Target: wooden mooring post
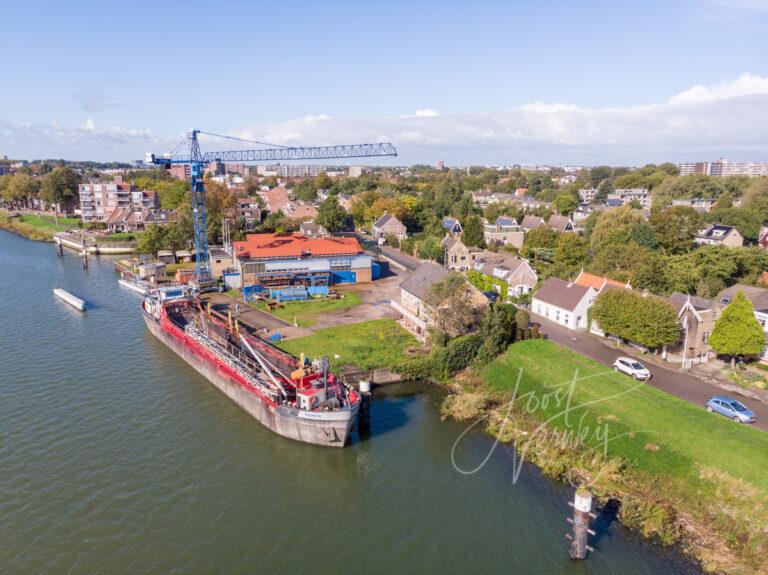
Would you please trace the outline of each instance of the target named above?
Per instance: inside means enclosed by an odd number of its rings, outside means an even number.
[[[62,258],[64,254],[63,249],[63,243],[59,238],[57,241],[58,251],[58,255]]]
[[[588,536],[596,533],[589,527],[591,518],[597,517],[592,511],[592,495],[588,490],[581,488],[576,491],[573,502],[568,503],[573,509],[573,517],[566,520],[573,525],[573,534],[566,535],[571,541],[569,552],[571,559],[578,560],[586,559],[588,552],[595,551],[592,547],[588,545]]]
[[[87,244],[84,238],[82,241],[82,250],[81,254],[83,266],[84,270],[88,268],[88,255]]]

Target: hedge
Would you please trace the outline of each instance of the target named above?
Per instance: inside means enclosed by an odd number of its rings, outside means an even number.
[[[507,283],[501,280],[491,277],[476,270],[467,270],[467,280],[473,285],[483,292],[491,291],[495,291],[493,285],[498,286],[500,290],[500,294],[503,300],[506,301],[508,296],[508,287]]]

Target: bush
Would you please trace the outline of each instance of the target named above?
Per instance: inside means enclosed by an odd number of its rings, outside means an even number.
[[[474,359],[483,342],[482,336],[475,334],[455,338],[449,341],[447,345],[436,353],[436,357],[441,360],[439,364],[446,375],[450,375],[459,371],[467,367]]]
[[[404,381],[410,381],[430,379],[436,376],[440,370],[440,367],[436,360],[435,353],[428,356],[405,358],[392,369],[401,376]]]

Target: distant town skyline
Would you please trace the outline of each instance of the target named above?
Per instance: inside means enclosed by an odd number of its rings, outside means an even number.
[[[742,161],[768,161],[764,136],[768,131],[768,4],[763,0],[687,0],[673,4],[656,1],[637,6],[598,1],[575,5],[547,2],[480,2],[471,6],[450,2],[331,3],[294,2],[284,5],[229,2],[215,10],[200,2],[152,4],[140,1],[125,10],[120,4],[32,2],[5,7],[7,27],[0,39],[0,50],[11,56],[5,66],[6,89],[0,92],[0,154],[19,159],[60,158],[71,160],[128,161],[171,150],[191,127],[282,145],[317,145],[388,140],[402,153],[391,164],[506,165],[525,163],[559,165],[641,165],[649,162]],[[211,150],[232,148],[232,142],[202,139],[202,145]]]

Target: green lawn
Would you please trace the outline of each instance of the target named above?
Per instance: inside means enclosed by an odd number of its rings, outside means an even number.
[[[595,430],[608,425],[609,433],[608,455],[623,457],[638,471],[669,476],[684,483],[693,494],[706,487],[701,479],[702,471],[715,470],[748,483],[759,491],[760,500],[768,496],[768,432],[735,423],[645,384],[639,383],[598,363],[545,340],[529,340],[512,345],[506,353],[484,369],[482,379],[489,387],[503,397],[510,397],[522,367],[522,376],[518,393],[518,406],[525,406],[529,397],[537,415],[550,419],[550,425],[562,430]],[[567,417],[562,413],[569,404],[566,397],[571,388],[570,411]],[[594,446],[602,442],[590,435],[585,441]],[[657,445],[659,450],[647,449],[648,444]],[[577,374],[578,379],[572,388],[569,384]]]
[[[287,302],[281,307],[267,311],[265,302],[253,303],[249,303],[252,307],[265,311],[290,323],[293,323],[295,317],[297,324],[301,327],[310,327],[316,323],[319,317],[323,314],[341,309],[349,308],[358,305],[362,302],[361,296],[355,292],[339,292],[344,294],[344,299],[338,299],[334,300],[324,298],[305,301]]]
[[[419,346],[417,340],[394,321],[389,319],[379,319],[370,321],[333,327],[317,330],[314,335],[278,343],[279,347],[296,356],[303,352],[312,358],[327,355],[332,365],[354,364],[363,369],[391,368],[401,361],[405,348]],[[335,359],[336,354],[341,357]]]
[[[36,227],[41,228],[48,229],[54,232],[65,231],[71,230],[74,227],[81,221],[79,218],[70,218],[60,217],[57,225],[53,217],[54,216],[43,215],[25,215],[18,218],[23,222]]]
[[[100,242],[127,242],[134,241],[138,239],[142,232],[118,232],[103,236],[98,236],[97,239]]]
[[[11,217],[11,213],[4,210],[0,210],[0,228],[8,230],[34,240],[45,241],[51,240],[56,232],[61,232],[71,230],[80,220],[76,218],[59,218],[59,225],[55,224],[52,216],[42,215],[27,215],[19,217]]]

